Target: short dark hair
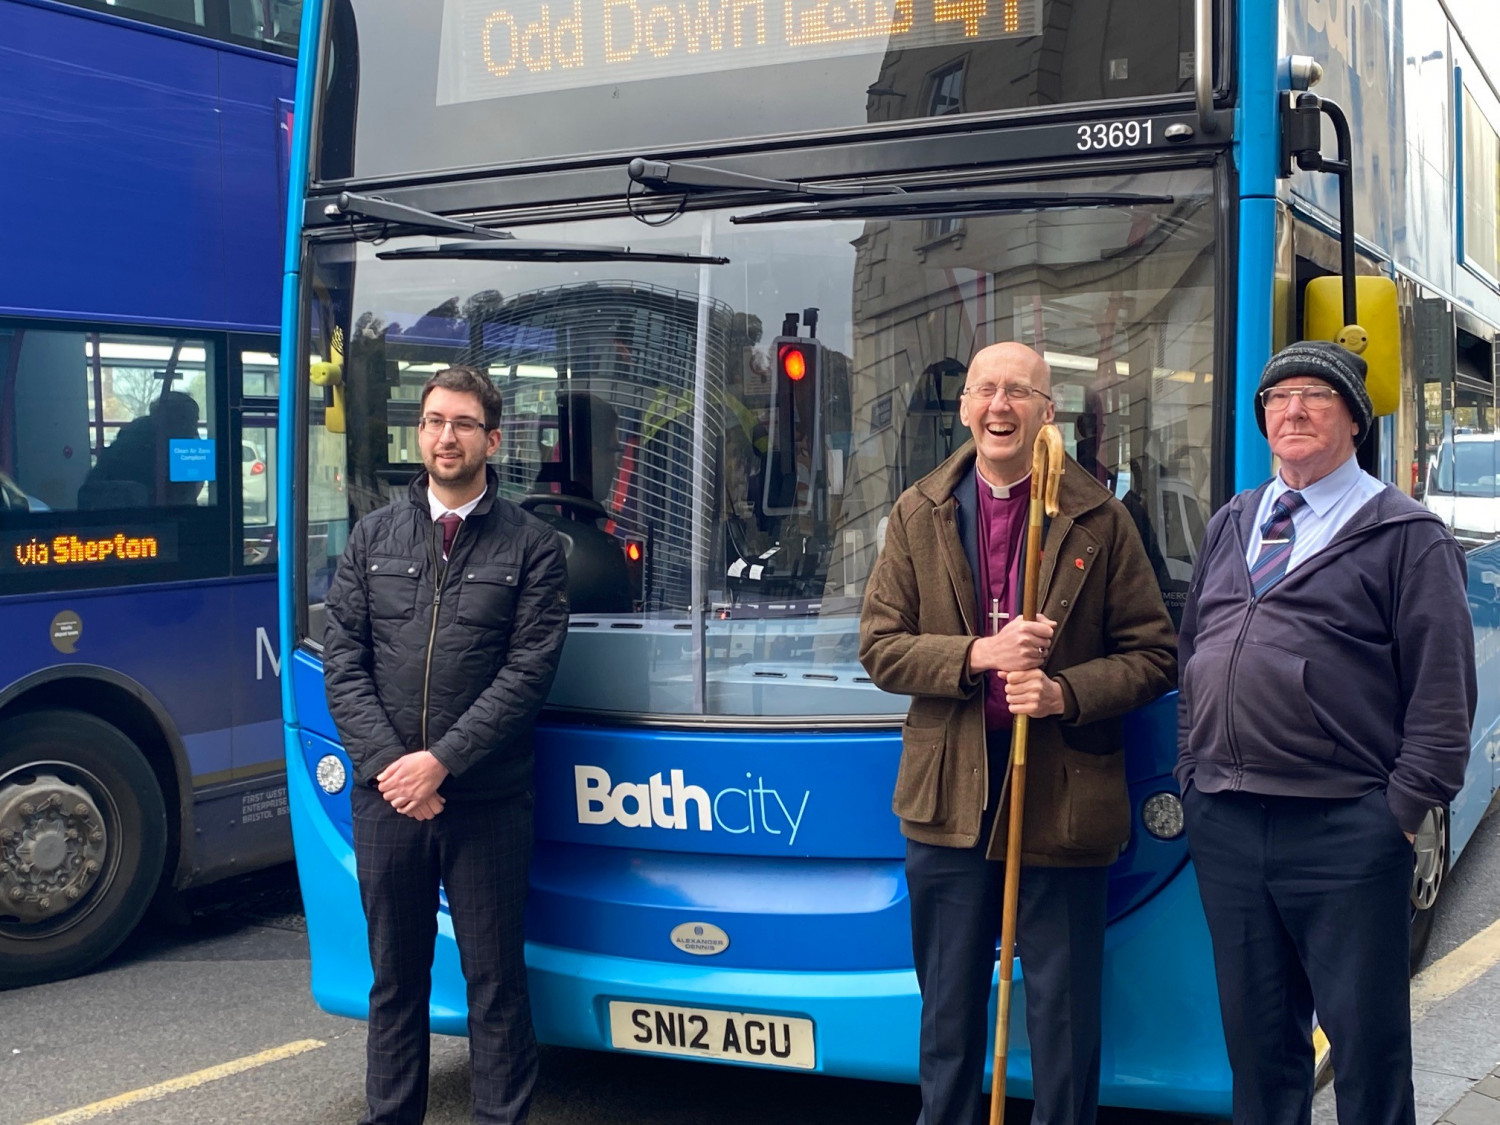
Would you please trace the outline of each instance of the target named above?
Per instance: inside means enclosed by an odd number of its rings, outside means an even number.
[[[498,428],[502,415],[503,401],[499,390],[488,376],[473,366],[455,365],[436,372],[422,388],[419,409],[425,412],[425,403],[431,391],[437,388],[474,395],[480,402],[483,412],[485,426],[489,429]]]

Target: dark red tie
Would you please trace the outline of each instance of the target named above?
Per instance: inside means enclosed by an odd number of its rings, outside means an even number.
[[[461,517],[452,512],[447,512],[436,520],[443,530],[443,558],[447,559],[459,528],[463,521]]]

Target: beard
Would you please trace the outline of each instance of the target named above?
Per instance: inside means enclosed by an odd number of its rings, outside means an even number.
[[[485,459],[482,454],[461,452],[458,462],[446,465],[438,460],[435,453],[424,457],[424,465],[431,479],[449,487],[463,488],[472,485],[484,476]]]

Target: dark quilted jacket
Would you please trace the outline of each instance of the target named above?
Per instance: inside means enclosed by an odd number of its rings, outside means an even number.
[[[447,563],[441,557],[441,533],[430,517],[425,472],[411,484],[408,496],[371,513],[355,525],[328,592],[324,658],[327,701],[360,784],[368,784],[400,755],[427,747],[451,773],[439,791],[449,799],[496,799],[530,791],[533,765],[532,728],[554,677],[568,622],[564,550],[558,535],[545,524],[496,494],[497,480],[491,470],[485,496],[460,527]]]

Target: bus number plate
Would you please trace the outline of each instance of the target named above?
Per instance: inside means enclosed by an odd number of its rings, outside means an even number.
[[[1078,151],[1108,151],[1149,146],[1153,139],[1153,121],[1149,119],[1116,121],[1078,126],[1076,130],[1076,147]]]
[[[749,1063],[788,1068],[813,1069],[816,1060],[814,1026],[810,1019],[785,1016],[680,1007],[612,1000],[609,1005],[611,1045],[618,1049]]]

